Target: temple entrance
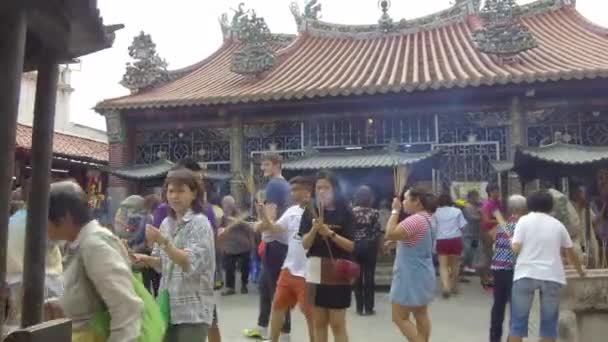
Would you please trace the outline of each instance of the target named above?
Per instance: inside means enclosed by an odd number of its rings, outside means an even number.
[[[441,149],[444,153],[439,159],[439,165],[438,169],[434,171],[433,182],[434,189],[437,191],[444,191],[449,190],[452,182],[484,182],[495,183],[501,186],[501,181],[497,174],[491,168],[490,161],[500,160],[500,143],[493,141],[485,141],[481,142],[434,144],[432,149]]]

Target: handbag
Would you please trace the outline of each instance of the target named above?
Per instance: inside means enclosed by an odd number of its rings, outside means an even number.
[[[328,250],[334,269],[335,274],[340,280],[347,281],[352,284],[360,275],[361,271],[360,266],[356,263],[346,259],[339,258],[335,259],[332,252],[331,247],[327,239],[328,238],[323,238]]]

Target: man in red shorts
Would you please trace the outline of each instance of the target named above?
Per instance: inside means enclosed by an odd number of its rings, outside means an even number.
[[[287,312],[298,304],[305,316],[309,332],[310,341],[313,341],[311,314],[311,309],[306,299],[306,287],[305,280],[307,259],[305,250],[302,245],[299,229],[302,215],[305,211],[304,207],[311,197],[313,183],[310,179],[299,176],[290,180],[291,193],[295,205],[291,207],[274,223],[270,221],[270,215],[261,207],[259,211],[263,213],[262,219],[257,229],[269,231],[275,234],[283,233],[288,235],[288,251],[277,284],[272,307],[270,327],[270,337],[272,342],[278,342],[281,328]]]

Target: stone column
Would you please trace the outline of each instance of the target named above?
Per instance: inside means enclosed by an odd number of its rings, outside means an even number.
[[[238,206],[243,206],[245,199],[245,181],[243,164],[244,158],[244,131],[242,119],[241,115],[234,115],[231,120],[230,152],[232,178],[230,182],[231,195],[234,197]]]
[[[525,120],[520,98],[516,96],[511,99],[510,108],[510,122],[511,120],[510,139],[511,145],[508,151],[508,156],[509,160],[514,160],[515,152],[518,146],[526,146]],[[521,194],[523,189],[522,188],[521,180],[515,172],[508,172],[507,189],[509,194]]]
[[[0,334],[4,319],[7,290],[4,286],[6,277],[6,266],[9,216],[12,185],[12,179],[14,172],[16,128],[21,82],[23,73],[27,26],[25,13],[20,9],[14,12],[7,10],[5,15],[0,16],[0,76],[0,123],[0,154],[3,158],[0,168],[0,309]]]
[[[119,111],[109,111],[103,113],[106,119],[109,148],[109,164],[110,168],[118,168],[130,165],[131,160],[126,121]],[[112,221],[115,213],[121,203],[129,194],[130,183],[126,180],[114,176],[110,176],[107,194],[108,198],[110,221]]]

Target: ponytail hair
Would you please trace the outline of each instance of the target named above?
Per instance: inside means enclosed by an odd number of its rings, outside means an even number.
[[[434,194],[424,190],[414,188],[409,190],[407,194],[408,194],[411,199],[415,200],[419,200],[423,208],[428,212],[432,214],[437,210],[438,204],[437,198]]]

